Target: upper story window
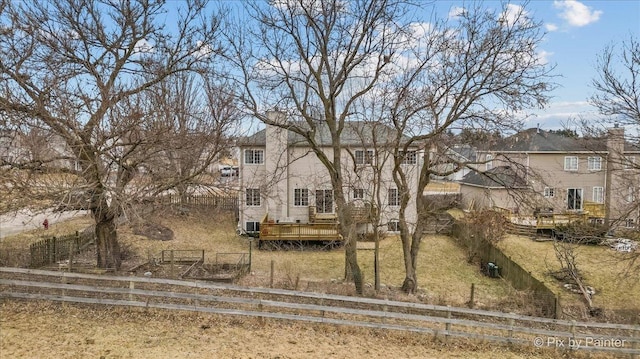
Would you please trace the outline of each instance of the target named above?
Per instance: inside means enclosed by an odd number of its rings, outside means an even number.
[[[249,206],[261,206],[260,189],[258,188],[247,188],[246,191],[246,205]]]
[[[548,197],[548,198],[556,196],[555,195],[555,189],[551,187],[545,187],[544,190],[544,197]]]
[[[364,189],[360,188],[353,188],[353,199],[364,199],[365,194],[364,193]]]
[[[486,166],[485,170],[487,171],[492,169],[493,167],[493,155],[487,154],[485,160],[486,161],[485,166]]]
[[[400,204],[400,200],[399,193],[397,188],[390,188],[388,194],[388,204],[391,206],[399,206]]]
[[[355,150],[355,165],[373,164],[374,155],[374,151],[372,150]]]
[[[588,157],[588,170],[593,171],[600,171],[602,168],[602,158],[600,157]]]
[[[413,165],[417,164],[417,152],[415,151],[401,151],[399,156],[402,156],[402,164],[405,165]]]
[[[264,162],[264,150],[260,149],[248,149],[243,153],[245,154],[244,159],[244,163],[247,164],[263,164]]]
[[[305,188],[305,189],[296,188],[295,190],[294,188],[294,206],[308,206],[309,204],[309,190]]]
[[[567,171],[577,171],[578,169],[578,157],[576,156],[565,156],[564,159],[564,170]]]
[[[628,202],[634,202],[636,197],[635,188],[631,187],[629,187],[627,191],[626,200]]]
[[[623,164],[623,168],[626,170],[630,170],[631,169],[636,168],[637,164],[636,163],[636,157],[634,156],[625,156]]]

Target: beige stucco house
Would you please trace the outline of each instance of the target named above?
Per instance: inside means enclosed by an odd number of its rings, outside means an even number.
[[[640,188],[640,172],[638,164],[640,157],[640,147],[624,140],[624,128],[616,127],[608,130],[606,136],[595,138],[577,138],[535,128],[520,132],[505,139],[492,148],[478,151],[479,164],[476,172],[467,176],[460,182],[464,206],[497,207],[507,209],[515,213],[528,214],[538,211],[557,213],[583,213],[596,222],[607,222],[616,227],[636,228],[639,217],[638,197]],[[502,169],[502,177],[495,175],[496,169]],[[508,167],[509,177],[503,174]]]
[[[335,222],[336,211],[332,186],[327,170],[302,137],[290,131],[274,126],[267,125],[264,129],[240,142],[240,195],[239,228],[248,233],[257,233],[265,217],[276,223],[306,224],[315,222],[320,218],[325,222]],[[374,147],[372,143],[384,143],[384,139],[390,128],[375,124],[360,122],[347,122],[341,136],[342,151],[340,160],[345,188],[343,189],[351,204],[358,208],[375,208],[380,210],[382,230],[397,230],[399,203],[399,194],[392,178],[393,161],[389,151]],[[417,190],[417,175],[420,158],[416,150],[407,152],[402,165],[416,187],[411,189],[412,195],[407,217],[410,223],[415,221],[415,194]],[[331,156],[330,137],[326,127],[319,123],[314,140]],[[281,112],[272,111],[267,114],[273,120],[284,122],[289,121]],[[371,224],[362,222],[358,226],[358,232],[372,231]],[[380,186],[379,197],[375,193],[376,184]],[[380,204],[375,198],[381,199]],[[380,168],[380,172],[373,169]]]

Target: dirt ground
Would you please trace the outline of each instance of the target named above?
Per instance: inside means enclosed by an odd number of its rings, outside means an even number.
[[[503,346],[470,343],[452,340],[447,342],[422,334],[362,329],[316,324],[303,324],[269,320],[260,323],[259,319],[166,311],[146,311],[138,309],[95,307],[44,302],[6,301],[0,302],[0,358],[219,358],[455,358],[553,358],[568,357],[553,351],[536,351],[532,348],[510,348]]]

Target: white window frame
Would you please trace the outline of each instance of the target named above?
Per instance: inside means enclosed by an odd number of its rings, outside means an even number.
[[[365,192],[363,188],[352,188],[352,198],[355,199],[360,199],[364,200],[365,196]]]
[[[388,193],[388,205],[394,207],[400,206],[400,197],[399,190],[396,188],[389,188]]]
[[[624,159],[624,163],[623,168],[626,170],[630,170],[635,168],[636,164],[636,157],[634,156],[625,156]]]
[[[636,227],[635,222],[636,222],[635,219],[631,218],[626,218],[625,221],[625,228],[634,228]]]
[[[260,207],[261,205],[261,196],[260,189],[258,188],[246,188],[245,191],[245,202],[246,206],[251,207]]]
[[[626,199],[626,201],[630,203],[635,201],[635,188],[633,187],[628,187]]]
[[[302,207],[309,206],[309,190],[306,188],[295,188],[294,191],[294,206],[297,207]]]
[[[493,167],[493,159],[494,159],[493,155],[489,154],[487,154],[485,158],[486,163],[485,164],[485,170],[488,171],[492,169]]]
[[[592,157],[588,157],[588,170],[593,171],[601,171],[602,169],[602,157],[598,156],[590,156]]]
[[[370,165],[374,163],[375,154],[374,150],[355,150],[354,153],[354,160],[356,165]]]
[[[577,156],[565,156],[564,159],[564,170],[567,171],[578,171],[579,167],[579,160]]]
[[[400,230],[399,225],[399,221],[397,220],[390,220],[387,224],[387,231],[390,232],[399,232]]]
[[[604,203],[604,187],[598,186],[594,186],[593,189],[592,198],[593,202],[600,203]]]
[[[568,210],[572,210],[579,211],[583,209],[584,197],[584,192],[582,188],[568,188],[567,190],[566,205]],[[574,204],[570,205],[570,194],[573,190],[574,194],[573,203]],[[578,194],[579,192],[579,203],[576,203],[576,194]]]
[[[259,165],[264,164],[265,155],[265,151],[262,149],[245,149],[244,152],[244,163],[248,165]]]
[[[544,190],[544,197],[548,198],[552,198],[555,197],[555,188],[551,187],[545,187]]]
[[[400,155],[402,156],[402,160],[401,164],[404,165],[416,165],[417,163],[417,151],[400,151]]]

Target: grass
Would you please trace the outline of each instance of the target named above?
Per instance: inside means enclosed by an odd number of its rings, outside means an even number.
[[[605,246],[580,245],[576,249],[578,267],[584,277],[586,284],[595,288],[596,293],[593,298],[594,306],[611,310],[640,310],[640,301],[633,299],[640,297],[640,282],[635,274],[625,275],[627,267],[626,262],[622,260],[622,255]],[[545,282],[559,296],[562,304],[579,304],[585,300],[579,295],[572,293],[563,288],[562,284],[551,276],[549,272],[561,269],[556,259],[552,242],[536,242],[524,237],[514,236],[509,236],[498,244],[505,254],[509,255],[525,269],[532,272],[535,277]]]
[[[426,236],[423,240],[417,266],[418,280],[421,299],[430,303],[463,306],[469,301],[471,283],[475,285],[476,307],[481,308],[501,307],[514,296],[514,291],[505,281],[484,277],[475,265],[466,264],[465,251],[458,247],[453,240],[445,236]],[[205,251],[205,261],[209,263],[215,262],[217,253],[247,253],[249,249],[249,238],[236,236],[232,216],[226,213],[199,213],[193,212],[188,215],[166,213],[155,215],[150,221],[169,227],[174,231],[174,240],[161,241],[134,234],[130,226],[121,226],[118,230],[120,245],[133,257],[124,263],[122,270],[126,270],[138,263],[146,261],[150,255],[158,255],[161,250],[199,249]],[[252,253],[252,273],[243,280],[242,284],[264,286],[269,286],[271,281],[271,262],[275,263],[274,283],[278,286],[290,286],[292,282],[299,281],[298,289],[326,288],[321,284],[333,283],[338,287],[344,276],[344,252],[341,248],[332,250],[278,251],[257,250],[255,244]],[[381,282],[388,292],[402,285],[404,278],[404,265],[401,243],[398,237],[388,237],[380,242],[380,260]],[[0,249],[22,250],[28,254],[28,246],[35,241],[48,236],[67,234],[94,224],[88,216],[52,225],[48,231],[37,229],[1,239]],[[367,294],[372,296],[374,279],[374,251],[370,249],[358,249],[358,261],[364,276]],[[340,288],[346,294],[353,294],[353,285],[346,284]]]

